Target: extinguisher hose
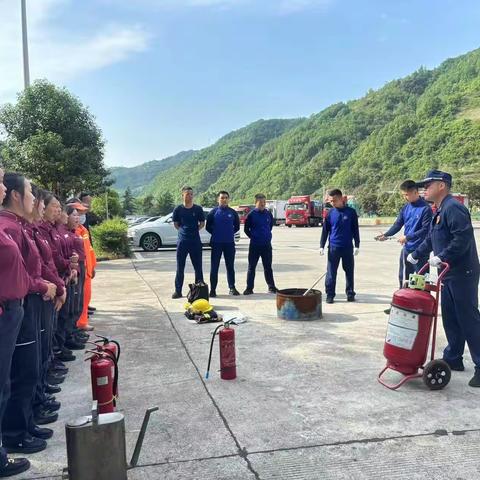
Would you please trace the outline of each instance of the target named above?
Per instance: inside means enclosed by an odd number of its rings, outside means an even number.
[[[117,347],[118,351],[116,359],[117,363],[119,361],[120,355],[121,350],[119,342],[115,341],[116,340],[111,340],[111,342],[115,344]]]
[[[118,383],[118,366],[117,359],[114,354],[114,353],[109,350],[105,350],[104,349],[103,354],[110,358],[114,364],[114,368],[113,389],[112,388],[113,395],[113,401],[114,407],[116,404],[116,397],[115,392],[117,391]]]
[[[208,362],[207,370],[205,378],[208,379],[209,377],[210,368],[212,355],[213,348],[215,337],[217,333],[217,331],[224,325],[220,325],[218,326],[217,326],[213,333],[210,345],[209,357]]]

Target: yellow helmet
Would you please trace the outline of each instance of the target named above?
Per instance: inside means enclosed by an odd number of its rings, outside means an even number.
[[[189,309],[194,312],[203,313],[209,312],[213,310],[213,308],[210,304],[206,299],[197,299],[191,304],[186,304],[184,308]]]

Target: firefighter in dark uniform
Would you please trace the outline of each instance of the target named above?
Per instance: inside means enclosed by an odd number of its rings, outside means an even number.
[[[425,241],[406,259],[415,265],[420,258],[432,251],[434,256],[428,260],[431,266],[440,267],[443,261],[451,266],[443,282],[441,293],[442,318],[448,344],[444,351],[443,357],[453,370],[464,371],[463,356],[466,341],[475,367],[475,373],[468,385],[480,388],[480,313],[478,307],[478,290],[480,267],[470,215],[468,209],[450,195],[452,178],[450,174],[437,170],[431,170],[419,185],[425,188],[425,198],[434,202],[437,209],[433,217],[429,233]]]

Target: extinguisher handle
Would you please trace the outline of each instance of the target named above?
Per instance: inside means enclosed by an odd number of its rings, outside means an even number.
[[[445,262],[443,262],[440,264],[444,267],[443,268],[439,276],[438,275],[437,285],[440,285],[441,283],[441,282],[446,275],[450,269],[450,267],[449,263]]]

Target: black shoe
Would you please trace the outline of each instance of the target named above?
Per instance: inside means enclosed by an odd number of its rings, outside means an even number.
[[[64,382],[65,378],[65,376],[57,374],[51,373],[50,372],[47,376],[47,383],[51,385],[58,385]]]
[[[79,335],[75,335],[74,337],[74,341],[79,344],[85,345],[87,343],[88,339],[88,336],[87,338],[78,336]]]
[[[96,307],[92,306],[89,305],[88,308],[89,311],[93,311],[93,312],[97,310]]]
[[[217,295],[215,290],[211,290],[209,294],[209,296],[213,298],[217,297]]]
[[[328,304],[333,304],[334,302],[334,298],[332,297],[328,297],[327,295],[326,302]]]
[[[469,386],[474,387],[480,387],[480,367],[476,367],[475,369],[475,373],[471,380],[469,382]]]
[[[81,350],[85,349],[85,345],[84,344],[77,341],[73,338],[72,338],[67,341],[66,340],[65,346],[70,349],[73,350]]]
[[[384,312],[386,315],[390,315],[391,309],[392,308],[387,308],[389,309],[385,309]]]
[[[54,395],[46,393],[45,396],[46,401],[55,401],[56,399],[56,397]]]
[[[275,287],[269,287],[268,292],[268,293],[275,294],[277,293],[277,288]]]
[[[240,294],[236,288],[234,287],[229,290],[229,295],[235,296],[239,296]]]
[[[0,467],[0,478],[3,478],[12,476],[17,475],[26,471],[30,468],[30,462],[25,458],[9,458],[6,465]]]
[[[54,400],[52,401],[47,401],[43,403],[42,404],[42,408],[51,412],[54,412],[59,410],[61,406],[61,402],[59,402]]]
[[[76,358],[71,352],[70,354],[62,352],[56,358],[61,361],[64,362],[70,362],[75,360]]]
[[[42,428],[36,425],[35,425],[33,429],[28,432],[34,437],[39,438],[45,440],[50,439],[53,435],[53,430],[48,428]]]
[[[350,302],[355,302],[355,296],[353,295],[348,295],[347,297],[347,301]]]
[[[464,371],[465,369],[463,362],[461,359],[453,362],[452,361],[448,361],[445,359],[443,359],[449,366],[452,371]]]
[[[34,420],[37,425],[44,425],[56,422],[58,419],[58,413],[49,411],[42,408],[42,409],[38,411],[35,415]]]
[[[175,299],[182,298],[182,293],[180,292],[175,291],[172,295],[172,299]]]
[[[53,373],[65,375],[67,374],[69,370],[68,367],[65,366],[61,367],[63,366],[53,364],[49,369],[48,371]]]
[[[3,446],[8,453],[12,453],[31,454],[45,450],[47,447],[47,443],[45,440],[31,436],[32,435],[27,435],[22,441],[18,442],[10,442],[4,439],[3,442]]]
[[[254,293],[253,289],[251,289],[247,288],[243,293],[243,295],[250,295],[254,294]]]
[[[51,394],[57,393],[61,392],[62,388],[57,385],[55,385],[47,384],[46,388],[45,389],[46,393]]]

